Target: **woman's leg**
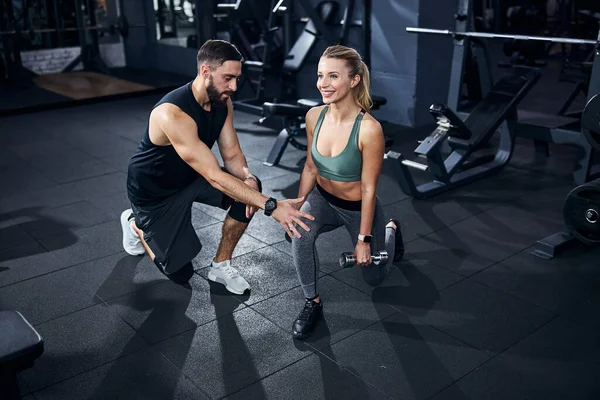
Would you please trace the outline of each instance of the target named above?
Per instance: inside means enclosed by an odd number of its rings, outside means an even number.
[[[311,230],[307,232],[300,228],[298,230],[302,236],[301,238],[292,237],[292,251],[294,263],[303,292],[306,300],[302,310],[294,322],[292,328],[292,336],[298,339],[303,339],[307,337],[322,314],[322,303],[319,298],[317,287],[317,283],[319,271],[319,262],[316,247],[316,240],[320,234],[336,229],[342,225],[335,211],[315,188],[308,196],[301,209],[302,211],[314,216],[314,220],[305,220],[305,222]]]
[[[299,239],[295,237],[292,238],[292,248],[293,260],[304,295],[308,299],[313,299],[317,297],[318,293],[316,285],[319,269],[319,261],[315,243],[318,236],[322,233],[328,232],[343,225],[330,205],[321,195],[318,190],[314,189],[308,196],[300,210],[314,216],[314,220],[305,220],[306,225],[311,229],[307,232],[298,226],[297,228],[302,237]]]

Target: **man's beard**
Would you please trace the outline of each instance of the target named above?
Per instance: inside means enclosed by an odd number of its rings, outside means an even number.
[[[208,82],[207,91],[208,97],[211,102],[217,105],[222,106],[226,105],[227,103],[228,98],[222,99],[222,95],[226,93],[229,94],[229,92],[219,92],[213,84],[213,83],[212,79]]]

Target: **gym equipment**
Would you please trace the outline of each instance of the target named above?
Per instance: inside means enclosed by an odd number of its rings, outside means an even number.
[[[549,43],[589,44],[598,47],[599,30],[597,36],[597,40],[534,36],[497,34],[471,31],[471,18],[472,0],[459,0],[457,12],[455,16],[456,24],[454,31],[444,30],[413,28],[407,28],[408,32],[438,34],[452,36],[454,45],[450,83],[447,106],[454,111],[463,120],[469,115],[469,111],[460,108],[461,96],[463,89],[463,78],[466,67],[465,59],[469,48],[473,45],[475,54],[482,95],[486,95],[494,85],[489,54],[486,43],[486,38],[494,38],[543,41]],[[596,172],[593,168],[592,161],[592,148],[589,142],[583,137],[580,119],[554,114],[535,112],[519,109],[517,115],[515,132],[518,137],[534,140],[536,156],[547,157],[549,153],[548,143],[575,146],[581,149],[580,158],[574,162],[573,179],[575,184],[580,185],[592,179]],[[600,92],[600,62],[596,62],[600,57],[600,51],[595,51],[593,56],[587,95]]]
[[[253,98],[245,99],[236,99],[233,103],[236,109],[256,115],[262,116],[264,102],[270,100],[265,97],[265,73],[277,74],[280,79],[280,86],[285,89],[278,98],[287,99],[296,98],[295,82],[296,76],[302,68],[308,56],[315,46],[322,32],[318,27],[322,23],[315,23],[313,19],[309,19],[300,35],[286,55],[283,63],[280,67],[276,68],[265,61],[244,61],[244,67],[247,76],[244,82],[248,81],[252,86],[254,93]],[[306,7],[312,12],[308,15],[316,15],[323,24],[331,22],[339,6],[337,2],[324,0],[320,2],[315,9]],[[286,13],[292,12],[288,9]]]
[[[88,31],[104,32],[113,35],[118,34],[124,38],[128,37],[130,28],[145,28],[146,24],[130,24],[124,15],[120,15],[117,20],[117,23],[106,26],[99,25],[75,27],[53,28],[32,29],[24,31],[18,30],[10,30],[0,31],[0,36],[32,36],[37,33],[71,32]]]
[[[577,239],[585,244],[592,245],[600,244],[600,178],[577,187],[568,194],[564,205],[563,212],[565,225],[570,235]]]
[[[544,259],[552,259],[561,251],[578,241],[587,245],[600,245],[600,178],[577,186],[567,195],[563,208],[563,216],[566,232],[559,232],[537,242],[531,254]],[[583,136],[589,140],[591,146],[596,150],[600,150],[600,94],[595,94],[587,103],[582,114],[582,122]]]
[[[594,45],[599,44],[597,40],[569,38],[555,37],[533,36],[508,34],[504,34],[481,32],[455,31],[434,29],[423,28],[407,27],[406,32],[447,35],[459,39],[463,37],[472,37],[479,38],[500,39],[525,40],[543,41],[556,43],[575,44],[590,44]]]
[[[20,398],[20,393],[17,374],[26,369],[32,367],[36,359],[40,357],[44,351],[44,344],[43,340],[39,334],[23,316],[22,314],[16,311],[0,311],[0,392],[2,395],[2,399],[11,400],[15,400]]]
[[[275,16],[281,12],[277,7],[273,13],[266,7],[255,0],[239,0],[234,3],[217,3],[216,8],[225,26],[229,34],[229,40],[237,45],[245,60],[248,61],[258,61],[268,64],[272,62],[275,55],[279,56],[282,50],[282,41],[280,37],[275,34],[279,31],[279,27],[275,23]],[[272,6],[274,0],[270,0]]]
[[[510,161],[514,146],[515,134],[510,123],[516,119],[516,107],[541,76],[537,69],[516,69],[514,73],[504,76],[474,108],[463,122],[447,105],[433,104],[430,108],[430,112],[437,121],[437,128],[414,151],[417,156],[425,159],[427,164],[406,159],[400,153],[389,151],[385,157],[395,161],[396,175],[403,193],[418,199],[430,197],[468,183],[498,171]],[[499,145],[493,157],[486,156],[469,160],[473,154],[487,145],[498,128],[506,121],[510,122],[506,129],[500,129]],[[431,173],[434,180],[417,186],[409,168]],[[446,143],[450,149],[449,155],[445,158],[442,152]]]
[[[339,263],[340,267],[344,268],[348,268],[352,267],[356,265],[356,259],[353,252],[344,252],[340,254]],[[378,265],[383,265],[387,264],[388,260],[388,255],[387,251],[376,251],[371,254],[371,259],[373,264]]]
[[[600,95],[596,94],[588,101],[582,114],[581,124],[583,129],[583,134],[587,141],[596,149],[600,149]]]

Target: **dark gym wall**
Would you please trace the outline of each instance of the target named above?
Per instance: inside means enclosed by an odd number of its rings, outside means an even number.
[[[146,29],[132,29],[124,47],[127,65],[132,68],[149,69],[156,69],[167,72],[171,72],[186,75],[192,77],[196,75],[196,58],[197,50],[178,46],[166,45],[159,43],[156,38],[157,37],[155,14],[153,2],[142,0],[128,0],[124,3],[127,17],[130,23],[146,23]]]
[[[130,24],[146,24],[146,29],[134,29],[130,30],[128,38],[124,42],[124,49],[127,67],[144,69],[155,68],[155,61],[156,29],[154,23],[154,14],[152,2],[141,0],[119,0],[124,2],[124,8],[126,16]]]
[[[419,2],[415,0],[401,2],[393,0],[374,0],[373,4],[371,24],[372,28],[371,58],[372,92],[387,98],[387,103],[375,116],[396,123],[406,125],[412,125],[414,117],[414,110],[417,68],[416,62],[417,56],[417,38],[405,32],[404,27],[417,24]]]
[[[411,34],[412,40],[418,39],[416,91],[414,118],[414,125],[417,126],[434,122],[428,110],[432,103],[447,103],[453,48],[453,40],[448,36],[415,34]],[[426,28],[455,30],[455,20],[454,16],[457,11],[457,1],[420,0],[419,9],[419,26]]]

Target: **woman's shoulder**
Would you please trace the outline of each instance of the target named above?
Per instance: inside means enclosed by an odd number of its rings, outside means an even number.
[[[305,119],[306,124],[311,126],[315,125],[318,118],[321,113],[326,106],[327,105],[319,105],[321,106],[316,106],[309,109],[306,114]]]
[[[365,133],[370,134],[382,134],[383,130],[381,125],[379,121],[369,113],[365,112],[364,116],[363,116],[360,129],[361,135]]]

